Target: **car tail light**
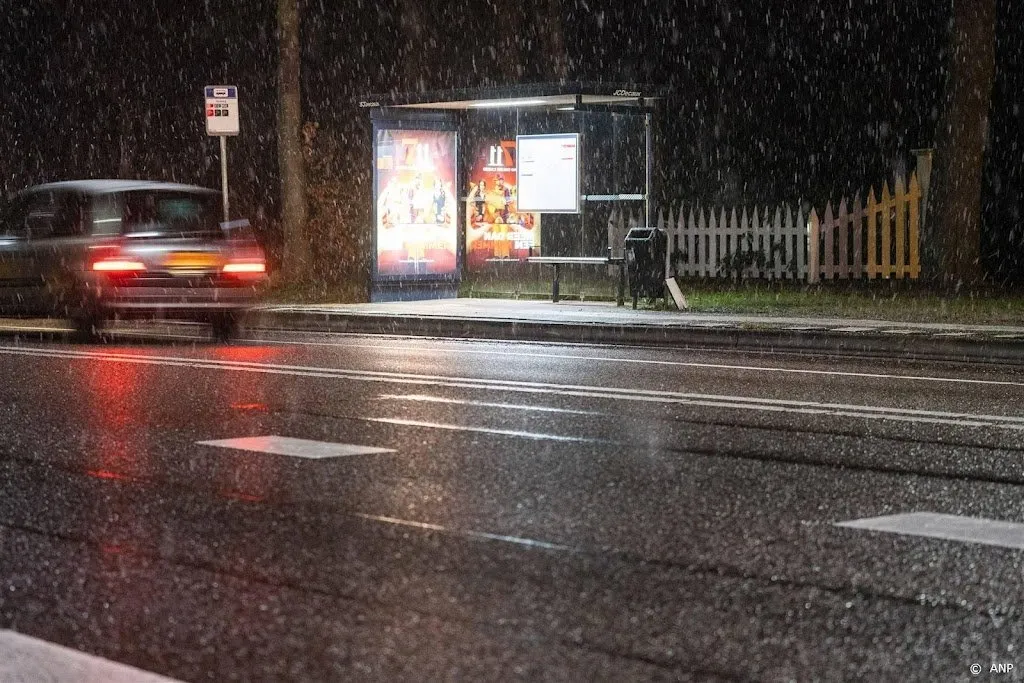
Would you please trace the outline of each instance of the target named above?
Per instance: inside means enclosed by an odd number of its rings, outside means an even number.
[[[145,264],[140,261],[133,259],[121,257],[108,257],[97,260],[92,263],[92,271],[116,274],[127,274],[141,272],[146,270]]]
[[[222,267],[222,275],[243,279],[260,279],[266,274],[267,270],[265,261],[261,258],[249,258],[245,259],[235,259],[231,260]]]
[[[266,264],[261,261],[257,262],[228,262],[223,268],[223,273],[240,274],[262,274],[266,272]]]
[[[88,270],[112,276],[137,274],[146,270],[145,264],[136,256],[124,253],[120,241],[89,246],[90,253],[87,264]]]

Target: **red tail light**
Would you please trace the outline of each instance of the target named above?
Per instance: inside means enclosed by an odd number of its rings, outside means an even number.
[[[253,256],[249,257],[237,257],[230,260],[223,266],[221,271],[224,276],[242,280],[261,280],[265,277],[267,270],[265,260],[260,256]]]
[[[92,267],[93,271],[109,273],[132,273],[144,271],[146,270],[145,264],[140,261],[121,257],[111,257],[98,260],[93,262]]]
[[[94,272],[112,275],[131,275],[146,271],[146,266],[138,257],[131,254],[127,254],[122,251],[120,242],[108,243],[90,246],[90,253],[88,265],[88,269]]]
[[[232,261],[223,266],[222,272],[226,274],[250,274],[254,275],[266,273],[266,264],[262,261]]]

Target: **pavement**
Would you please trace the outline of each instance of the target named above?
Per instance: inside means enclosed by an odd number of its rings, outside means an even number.
[[[252,312],[249,328],[306,331],[583,343],[623,344],[680,348],[709,348],[760,351],[807,351],[889,357],[895,354],[924,358],[1003,362],[1024,362],[1024,326],[915,323],[844,318],[722,314],[679,311],[636,310],[604,302],[587,302],[463,298],[420,301],[360,304],[264,305]]]
[[[66,342],[61,335],[10,334],[0,342],[0,681],[413,681],[458,680],[560,681],[1019,680],[1021,671],[1024,523],[1021,501],[1024,368],[989,364],[842,357],[251,330],[234,344],[211,343],[198,328],[141,326],[91,345]]]

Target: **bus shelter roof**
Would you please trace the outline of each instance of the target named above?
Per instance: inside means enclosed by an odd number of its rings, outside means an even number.
[[[665,95],[650,85],[591,83],[559,83],[504,86],[411,93],[392,93],[363,96],[359,102],[359,107],[370,109],[389,108],[431,110],[466,111],[523,108],[552,109],[612,109],[617,110],[648,109]]]

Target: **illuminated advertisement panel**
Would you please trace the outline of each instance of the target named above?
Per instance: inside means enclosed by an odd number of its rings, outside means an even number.
[[[518,261],[541,254],[540,247],[541,218],[539,214],[518,212],[518,197],[515,141],[492,140],[481,144],[470,171],[469,184],[466,197],[466,249],[468,270],[480,270],[490,263],[505,261]]]
[[[376,205],[376,242],[375,277],[379,279],[424,279],[456,276],[458,267],[457,258],[457,136],[455,131],[379,129],[375,133]]]

